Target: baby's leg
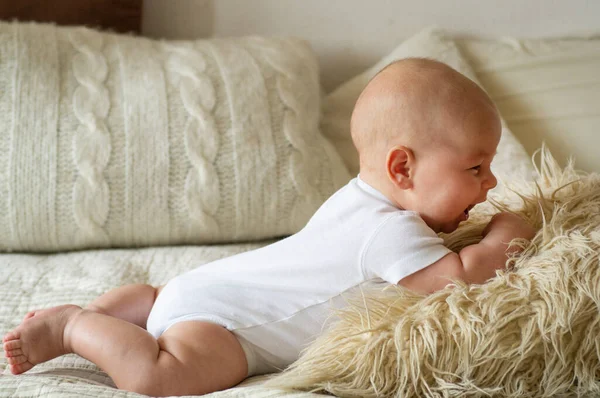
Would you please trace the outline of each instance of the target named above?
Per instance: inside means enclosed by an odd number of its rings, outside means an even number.
[[[219,325],[197,321],[182,322],[171,327],[157,340],[140,327],[126,321],[75,306],[68,305],[53,308],[25,321],[18,327],[4,337],[4,348],[12,372],[16,374],[24,372],[39,363],[67,353],[75,353],[95,363],[111,377],[118,388],[154,396],[181,395],[199,395],[231,387],[243,380],[247,374],[247,364],[243,349],[233,334]]]
[[[162,286],[156,288],[150,285],[144,284],[132,284],[119,287],[111,290],[100,296],[87,306],[86,309],[121,319],[137,325],[143,328],[146,328],[147,319],[156,298],[162,289]],[[49,310],[50,309],[42,309],[28,312],[25,316],[25,320]]]
[[[133,284],[119,287],[109,291],[96,299],[85,308],[90,310],[121,319],[137,325],[145,329],[147,320],[152,307],[156,298],[162,289],[162,286],[156,288],[150,285],[144,284]]]

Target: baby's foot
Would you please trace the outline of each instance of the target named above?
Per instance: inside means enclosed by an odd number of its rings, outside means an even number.
[[[34,310],[27,313],[24,318],[22,322],[33,317],[37,314],[39,314],[42,312],[47,311],[44,309],[37,309],[39,310]]]
[[[63,305],[44,310],[28,313],[22,323],[15,329],[4,336],[3,341],[3,348],[12,374],[19,374],[27,371],[37,364],[47,361],[59,356],[69,353],[69,347],[66,343],[65,330],[69,320],[82,311],[80,307],[73,305]]]

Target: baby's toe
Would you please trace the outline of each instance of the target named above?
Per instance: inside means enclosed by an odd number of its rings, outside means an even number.
[[[27,362],[27,357],[23,355],[16,355],[18,356],[8,357],[7,358],[7,362],[11,365],[19,365],[24,363]]]
[[[24,362],[20,364],[10,364],[10,369],[12,374],[17,375],[25,372],[32,368],[34,366],[29,362]]]
[[[6,358],[15,357],[20,355],[24,355],[23,351],[19,348],[20,349],[8,350],[5,349],[5,354]]]
[[[5,334],[3,338],[3,341],[6,345],[6,343],[14,340],[18,340],[20,337],[19,333],[13,331]]]
[[[5,352],[6,352],[14,350],[19,349],[22,347],[20,339],[16,339],[6,340],[5,338],[3,345]]]

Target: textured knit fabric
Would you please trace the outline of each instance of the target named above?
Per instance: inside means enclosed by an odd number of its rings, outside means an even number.
[[[343,307],[347,296],[355,296],[364,289],[398,283],[401,279],[434,263],[451,252],[437,235],[416,212],[400,209],[375,188],[356,177],[326,201],[301,231],[292,236],[262,248],[201,266],[170,281],[158,297],[147,320],[147,330],[157,339],[171,326],[184,321],[203,321],[216,323],[225,327],[245,341],[250,375],[272,372],[284,369],[298,358],[301,350],[309,345],[327,326],[331,308]]]
[[[335,149],[319,134],[318,123],[320,110],[318,68],[314,54],[302,40],[257,37],[169,42],[99,32],[84,28],[59,28],[52,25],[0,23],[0,251],[55,251],[72,249],[254,240],[291,234],[300,230],[324,200],[350,179]]]

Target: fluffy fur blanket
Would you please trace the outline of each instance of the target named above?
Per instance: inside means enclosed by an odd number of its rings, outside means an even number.
[[[547,150],[542,148],[537,183],[520,183],[496,198],[494,206],[484,207],[475,212],[466,225],[444,239],[454,251],[480,239],[480,233],[493,213],[499,210],[512,210],[527,219],[540,230],[522,254],[509,260],[507,271],[499,271],[496,277],[482,285],[467,285],[460,283],[425,297],[395,286],[383,291],[367,291],[338,313],[339,321],[307,349],[296,363],[268,383],[274,387],[328,392],[343,397],[475,397],[479,396],[526,397],[600,395],[600,273],[598,252],[600,245],[600,175],[576,172],[571,162],[563,171]]]

